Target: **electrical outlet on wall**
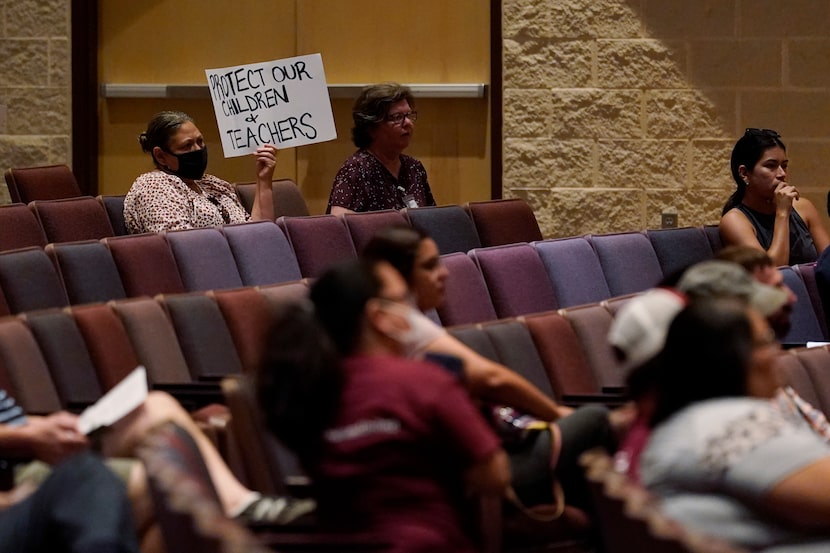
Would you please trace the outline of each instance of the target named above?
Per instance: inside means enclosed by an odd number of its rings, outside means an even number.
[[[665,211],[661,213],[661,228],[665,229],[668,228],[678,228],[678,214],[674,211]]]

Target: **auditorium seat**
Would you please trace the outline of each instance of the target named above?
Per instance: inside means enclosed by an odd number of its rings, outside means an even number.
[[[454,253],[441,256],[442,262],[446,268],[448,274],[445,284],[445,302],[436,309],[443,326],[454,326],[493,320],[497,318],[496,311],[490,298],[484,278],[472,259],[464,253]]]
[[[329,267],[339,262],[357,257],[357,255],[348,230],[340,218],[333,215],[322,215],[305,217],[280,217],[277,221],[288,239],[296,256],[302,276],[306,278],[317,278]]]
[[[793,270],[799,275],[807,291],[811,305],[815,313],[824,336],[830,337],[830,329],[828,329],[826,316],[815,274],[816,263],[805,263],[792,266]]]
[[[720,250],[724,248],[718,225],[703,225],[702,229],[708,240],[714,255],[717,255]]]
[[[165,295],[157,297],[157,301],[164,307],[173,325],[179,344],[192,376],[196,380],[217,380],[230,374],[239,374],[242,370],[242,365],[231,334],[220,309],[213,297],[203,293]]]
[[[660,283],[664,276],[655,252],[649,240],[643,233],[635,232],[598,235],[591,235],[587,237],[596,252],[612,297],[643,291]]]
[[[138,357],[124,325],[116,313],[106,304],[89,304],[81,306],[73,306],[69,309],[83,338],[95,367],[99,383],[104,392],[108,391],[114,386],[120,382],[140,364]]]
[[[408,221],[404,215],[398,211],[394,210],[382,210],[377,211],[354,213],[347,213],[342,216],[343,221],[350,234],[356,252],[360,254],[378,230],[391,226],[409,225]]]
[[[572,325],[575,333],[579,339],[595,378],[600,387],[600,391],[612,393],[624,386],[626,374],[620,369],[620,364],[607,338],[613,318],[608,310],[600,304],[587,305],[559,310]]]
[[[222,230],[233,254],[242,282],[245,286],[265,285],[297,280],[302,277],[296,257],[282,230],[273,222],[261,221],[222,226]]]
[[[108,238],[103,241],[111,251],[128,297],[145,296],[153,296],[160,294],[185,292],[185,287],[168,242],[162,234],[148,233],[142,234]]]
[[[55,265],[66,290],[70,304],[94,303],[126,298],[126,293],[110,250],[101,241],[93,240],[89,241],[47,244],[45,250]]]
[[[807,370],[800,360],[800,354],[807,349],[803,348],[794,348],[787,350],[783,350],[776,359],[775,366],[783,385],[789,385],[806,401],[815,407],[823,411],[827,416],[828,412],[817,394],[811,377]]]
[[[96,370],[83,338],[72,316],[66,310],[47,310],[26,313],[20,316],[29,327],[37,342],[48,367],[63,408],[78,411],[95,402],[102,396],[102,389],[98,380]]]
[[[40,200],[31,202],[29,206],[36,215],[49,242],[68,242],[102,238],[114,236],[114,232],[108,216],[102,204],[95,198],[88,196],[53,200]]]
[[[600,388],[582,345],[572,325],[560,312],[545,312],[519,318],[528,328],[540,357],[543,362],[557,400],[567,403],[578,401],[580,397],[595,395],[600,393]]]
[[[173,254],[183,283],[187,291],[203,291],[217,289],[237,288],[243,285],[233,254],[223,233],[218,228],[198,228],[165,232],[165,237]]]
[[[124,214],[124,203],[125,195],[100,195],[95,198],[104,206],[115,236],[120,236],[129,234],[126,226]]]
[[[308,297],[309,289],[309,285],[307,281],[303,280],[296,281],[258,287],[259,292],[268,299],[274,307],[280,304],[289,301],[296,301]]]
[[[529,330],[523,323],[514,319],[507,319],[483,324],[482,327],[492,342],[498,356],[498,361],[524,377],[550,398],[557,397]]]
[[[272,321],[273,307],[267,298],[254,288],[243,288],[234,290],[219,290],[211,292],[219,307],[232,337],[242,365],[242,372],[246,374],[253,374],[258,368],[264,348],[268,330]]]
[[[474,224],[483,247],[487,247],[524,242],[531,242],[543,239],[537,220],[532,210],[524,199],[508,199],[468,202],[463,206],[469,214]]]
[[[29,415],[46,415],[62,409],[60,397],[53,381],[46,362],[35,338],[26,324],[18,317],[5,317],[0,320],[0,385],[9,392]]]
[[[73,172],[68,166],[63,165],[40,166],[6,169],[5,178],[12,202],[27,204],[35,200],[49,200],[81,196],[81,191]]]
[[[47,238],[37,218],[27,205],[20,203],[7,204],[0,207],[0,251],[23,248],[32,246],[43,247],[47,244]]]
[[[558,303],[561,308],[597,302],[612,297],[596,253],[589,242],[583,237],[568,238],[537,241],[532,244],[536,249],[550,279]]]
[[[685,227],[656,230],[648,230],[647,235],[652,245],[663,273],[664,277],[678,276],[687,268],[693,264],[713,258],[712,248],[706,236],[700,227]]]
[[[830,413],[830,351],[825,347],[815,347],[813,348],[799,348],[795,353],[810,378],[817,402],[812,404],[820,409],[826,414]]]
[[[809,294],[799,274],[791,267],[778,267],[783,276],[785,284],[793,291],[797,298],[791,317],[791,328],[781,341],[786,344],[804,344],[810,341],[823,341],[827,340],[812,304]]]
[[[20,312],[58,307],[63,307],[69,305],[68,297],[55,267],[43,249],[35,247],[31,247],[0,253],[0,288],[3,292],[9,311],[16,314]]]
[[[482,245],[474,224],[468,214],[461,206],[455,205],[412,208],[405,208],[403,212],[412,226],[427,234],[436,242],[440,254],[445,254],[459,252],[465,253]]]
[[[468,255],[473,259],[484,278],[489,294],[498,317],[502,318],[555,309],[559,307],[552,285],[544,266],[536,250],[527,243],[515,244],[470,250]]]
[[[308,216],[309,212],[307,204],[297,184],[292,179],[278,179],[272,181],[272,195],[274,210],[274,218],[276,219],[282,216]],[[235,190],[241,203],[249,214],[252,210],[256,185],[254,181],[234,183]]]

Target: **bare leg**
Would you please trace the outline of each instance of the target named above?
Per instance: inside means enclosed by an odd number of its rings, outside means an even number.
[[[204,459],[223,506],[227,513],[235,512],[253,493],[237,480],[213,445],[194,422],[190,416],[173,397],[163,392],[150,392],[143,405],[116,423],[105,435],[102,442],[104,456],[133,456],[136,448],[147,434],[150,429],[166,421],[173,421],[183,428],[193,437]]]

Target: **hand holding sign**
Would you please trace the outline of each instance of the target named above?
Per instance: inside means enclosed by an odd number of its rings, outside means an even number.
[[[320,53],[286,59],[240,66],[206,70],[207,77],[224,151],[226,157],[236,157],[255,152],[262,144],[273,144],[281,149],[331,140],[337,137]]]

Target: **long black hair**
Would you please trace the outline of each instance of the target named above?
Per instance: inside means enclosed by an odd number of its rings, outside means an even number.
[[[779,147],[786,151],[786,147],[780,138],[779,132],[769,129],[746,129],[745,135],[736,142],[731,155],[730,164],[732,175],[737,187],[735,191],[726,202],[722,211],[722,215],[742,203],[745,193],[747,184],[742,178],[739,172],[739,168],[742,164],[750,171],[758,162],[766,150],[775,147]]]
[[[418,249],[423,241],[429,237],[426,233],[417,228],[400,224],[386,227],[377,231],[365,247],[361,254],[365,258],[369,260],[385,261],[391,264],[402,276],[407,283],[412,284]]]
[[[257,398],[269,430],[299,457],[305,467],[313,467],[322,445],[323,432],[331,425],[338,410],[342,387],[341,358],[353,352],[359,341],[366,303],[379,293],[381,284],[374,271],[374,265],[365,261],[351,261],[328,270],[312,285],[308,301],[285,303],[277,309],[268,336],[267,344],[256,378]]]
[[[751,325],[747,313],[747,304],[740,299],[723,297],[697,298],[679,313],[670,326],[664,349],[657,359],[659,370],[651,370],[656,392],[656,409],[649,423],[653,426],[665,420],[675,413],[695,402],[713,398],[747,396],[747,379],[753,346]]]

